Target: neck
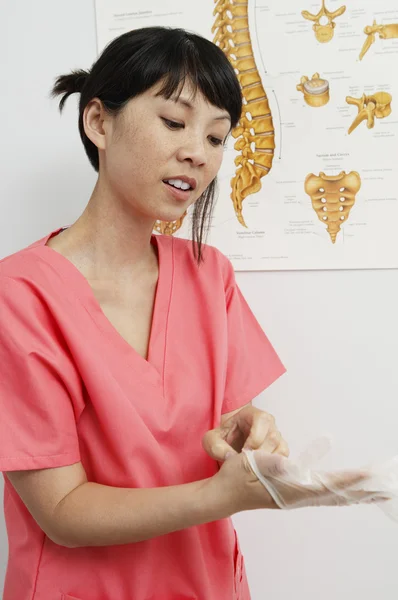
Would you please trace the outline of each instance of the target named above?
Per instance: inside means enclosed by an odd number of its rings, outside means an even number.
[[[156,255],[154,247],[151,241],[154,223],[147,218],[127,212],[123,206],[103,191],[98,181],[94,189],[87,206],[77,221],[61,234],[69,254],[73,255],[89,279],[102,279],[107,280],[120,279],[125,273],[129,278],[134,271],[140,272],[144,269],[149,269],[154,266]]]

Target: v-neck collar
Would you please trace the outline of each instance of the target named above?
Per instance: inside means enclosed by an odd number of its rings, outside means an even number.
[[[156,289],[148,347],[147,359],[141,356],[121,335],[106,316],[101,307],[88,281],[75,265],[70,260],[53,248],[46,245],[49,239],[66,227],[60,227],[27,248],[34,250],[43,260],[52,265],[58,273],[62,275],[62,280],[68,287],[68,294],[72,293],[86,309],[106,339],[106,345],[109,349],[109,360],[113,361],[120,368],[121,360],[125,362],[126,368],[136,366],[141,374],[147,382],[164,387],[164,374],[168,319],[171,301],[174,271],[173,248],[173,239],[161,235],[153,234],[151,241],[157,245],[159,266],[158,280]]]

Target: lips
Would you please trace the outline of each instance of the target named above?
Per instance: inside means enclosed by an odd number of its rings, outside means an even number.
[[[163,181],[163,184],[171,196],[175,200],[185,203],[185,202],[189,202],[191,198],[192,190],[191,188],[186,190],[181,189],[169,184],[165,181]]]
[[[180,180],[190,185],[191,190],[195,190],[197,186],[197,182],[196,179],[188,177],[184,175],[178,175],[174,176],[168,177],[162,180],[165,184],[167,181],[174,180]]]

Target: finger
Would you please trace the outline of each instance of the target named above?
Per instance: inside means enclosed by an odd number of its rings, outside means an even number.
[[[353,490],[355,491],[350,491],[348,496],[350,500],[355,503],[370,503],[387,501],[392,499],[392,497],[387,495],[385,492],[369,491],[357,491]]]
[[[275,454],[281,455],[287,458],[290,454],[290,451],[288,445],[284,439],[282,438],[278,446],[277,447],[273,452]]]
[[[330,495],[343,498],[347,493],[351,493],[355,487],[363,483],[369,478],[369,474],[365,471],[342,471],[344,472],[326,473],[317,473],[316,478],[319,485],[319,490],[323,488],[323,494],[326,496]]]
[[[359,490],[361,491],[351,490],[344,492],[337,493],[335,492],[328,492],[319,497],[323,499],[318,503],[325,506],[348,506],[356,504],[367,504],[382,503],[392,499],[384,493],[367,491]]]
[[[265,412],[258,410],[255,414],[250,428],[250,432],[244,447],[247,449],[258,449],[263,446],[266,439],[272,432],[276,431],[275,422],[274,418],[272,416]],[[271,451],[268,445],[266,450]],[[279,443],[279,439],[278,441],[277,446]]]
[[[393,498],[390,494],[390,497],[383,493],[380,496],[379,493],[375,493],[370,499],[366,500],[365,499],[365,503],[379,503],[388,502],[392,500]]]
[[[237,454],[233,447],[228,444],[223,438],[221,434],[220,429],[214,429],[209,431],[203,436],[202,441],[202,445],[204,449],[210,457],[218,461],[225,461],[227,453]]]
[[[347,471],[336,473],[332,473],[328,475],[327,482],[327,487],[334,490],[343,490],[348,489],[365,481],[369,478],[368,472],[364,470],[365,471]]]
[[[263,450],[270,453],[276,453],[277,448],[284,443],[284,441],[280,432],[276,430],[271,430],[268,434],[259,449]]]
[[[226,424],[220,428],[220,434],[223,439],[239,453],[242,448],[246,440],[246,436],[239,428],[237,423],[233,423],[230,425]]]

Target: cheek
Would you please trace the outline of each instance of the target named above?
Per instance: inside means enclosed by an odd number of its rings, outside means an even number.
[[[202,173],[201,184],[200,189],[197,190],[195,201],[200,197],[217,175],[221,166],[223,158],[223,150],[219,153],[214,151],[207,157],[206,168]]]
[[[221,147],[218,151],[217,156],[214,162],[216,166],[216,168],[215,166],[217,173],[220,168],[223,161],[224,155],[224,147]]]
[[[134,177],[137,181],[150,179],[156,171],[156,169],[161,159],[159,155],[159,141],[155,135],[150,135],[147,130],[137,128],[130,134],[125,134],[113,147],[111,153],[112,169],[116,172],[119,177]]]
[[[220,169],[223,159],[223,150],[216,149],[218,150],[211,153],[207,162],[207,168],[206,170],[207,174],[207,178],[209,182],[215,178],[217,174]]]
[[[158,123],[153,123],[150,127],[146,126],[141,129],[136,130],[135,135],[128,144],[128,152],[130,156],[134,155],[135,167],[140,170],[140,174],[146,176],[147,172],[156,175],[157,171],[166,163],[174,149],[170,144],[170,140],[164,127]]]

